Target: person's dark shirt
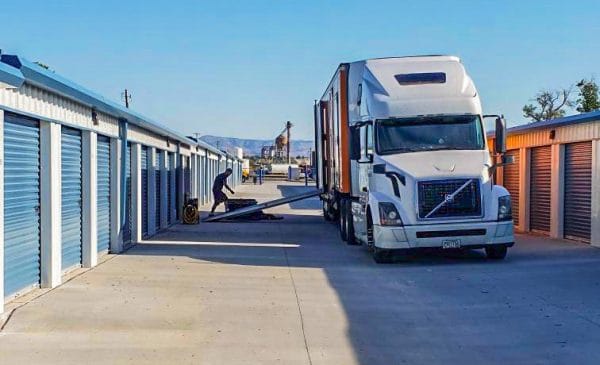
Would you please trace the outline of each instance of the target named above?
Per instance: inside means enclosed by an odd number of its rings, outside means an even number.
[[[222,173],[218,175],[217,175],[214,181],[213,187],[212,188],[213,192],[216,191],[222,191],[222,190],[224,186],[228,188],[229,190],[229,188],[226,182],[228,176],[226,173]]]

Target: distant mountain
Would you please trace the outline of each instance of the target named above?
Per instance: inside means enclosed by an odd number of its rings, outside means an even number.
[[[236,147],[242,148],[245,156],[256,156],[260,155],[262,146],[273,145],[275,140],[242,139],[239,138],[223,137],[207,135],[200,137],[201,140],[228,152],[233,153]],[[290,152],[291,156],[299,156],[297,155],[307,156],[310,149],[314,149],[314,142],[309,140],[295,140],[292,138],[291,148]]]

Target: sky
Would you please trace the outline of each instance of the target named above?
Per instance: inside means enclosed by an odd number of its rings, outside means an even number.
[[[31,0],[27,2],[3,1],[0,5],[0,48],[4,54],[17,54],[30,60],[43,62],[56,72],[115,101],[120,101],[123,88],[131,92],[133,109],[171,128],[187,134],[195,133],[244,138],[275,138],[288,119],[293,122],[292,138],[313,139],[313,101],[319,98],[339,63],[378,57],[429,54],[450,54],[460,56],[480,93],[485,114],[504,113],[510,126],[525,123],[521,109],[539,90],[568,87],[583,78],[600,75],[600,1],[511,0],[497,1],[411,1],[407,0],[357,1],[255,1],[131,0],[73,1]]]

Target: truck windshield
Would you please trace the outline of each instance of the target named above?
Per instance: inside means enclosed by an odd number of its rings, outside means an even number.
[[[376,122],[376,141],[377,151],[379,155],[423,151],[446,150],[480,150],[485,148],[483,129],[480,117],[473,115],[465,115],[461,116],[438,116],[390,119]]]

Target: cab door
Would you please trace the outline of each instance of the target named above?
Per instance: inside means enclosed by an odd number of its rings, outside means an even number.
[[[360,156],[358,161],[358,195],[359,199],[358,202],[354,202],[352,207],[354,219],[354,226],[356,237],[363,242],[367,242],[367,220],[369,196],[369,183],[372,170],[373,146],[372,142],[373,128],[371,122],[367,122],[360,127]]]

